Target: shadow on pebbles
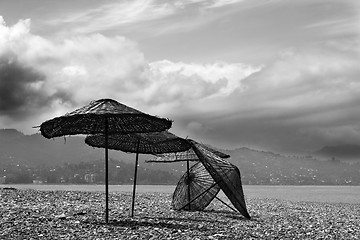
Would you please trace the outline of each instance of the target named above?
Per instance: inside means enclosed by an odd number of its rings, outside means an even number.
[[[46,191],[26,190],[11,189],[0,189],[0,239],[349,239],[360,239],[360,204],[296,202],[272,199],[246,199],[247,207],[252,219],[247,220],[237,213],[228,208],[215,198],[205,211],[199,212],[174,211],[171,207],[171,194],[163,193],[140,193],[136,195],[135,216],[131,218],[129,214],[131,206],[131,193],[109,193],[109,224],[105,224],[104,217],[105,196],[103,192]]]

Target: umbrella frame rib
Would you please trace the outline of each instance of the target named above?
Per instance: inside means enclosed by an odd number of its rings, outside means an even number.
[[[179,209],[179,210],[183,210],[185,207],[189,206],[189,209],[191,205],[190,204],[199,198],[214,187],[215,186],[218,184],[216,182],[213,184],[205,190],[200,194],[190,201],[189,199],[188,202],[188,203],[184,205],[184,206]]]
[[[218,184],[218,183],[215,182],[214,184],[209,187],[209,188],[205,190],[200,194],[194,198],[194,199],[190,201],[189,199],[188,202],[188,203],[184,205],[184,206],[179,209],[179,211],[182,210],[189,205],[189,210],[190,208],[190,204],[195,201],[203,195],[208,191],[210,190]],[[215,198],[229,208],[235,212],[239,212],[238,211],[222,200],[216,196],[215,197]]]
[[[222,200],[216,196],[215,198],[229,208],[235,212],[239,212],[238,211]]]
[[[187,177],[186,181],[190,181],[188,185],[185,184],[187,195],[187,202],[176,210],[180,211],[183,210],[187,207],[188,207],[187,211],[197,210],[197,206],[195,203],[195,209],[193,203],[216,186],[218,184],[214,181],[211,181],[211,185],[204,190],[199,193],[194,194],[191,190],[190,185],[190,184],[194,184],[201,188],[203,187],[198,184],[200,183],[192,182],[190,170],[190,166],[189,162],[192,160],[188,160],[190,161],[187,161],[187,169],[185,173]],[[203,208],[206,208],[209,203],[210,205],[211,200],[216,196],[219,190],[218,189],[216,193],[209,202],[204,205],[203,204]],[[194,199],[190,199],[193,195]],[[195,172],[191,172],[195,174],[197,173]],[[210,174],[211,179],[213,180],[213,179]],[[202,165],[201,163],[197,163],[197,164],[201,164]],[[198,176],[202,176],[200,175],[195,175]],[[195,165],[191,166],[194,167],[196,164]],[[174,195],[176,191],[177,190],[175,190]]]
[[[182,153],[181,152],[179,156],[171,157],[166,157],[172,159],[170,160],[147,160],[144,162],[149,163],[166,163],[181,162],[186,161],[187,163],[187,168],[186,173],[185,173],[188,179],[190,178],[190,161],[194,162],[198,162],[200,161],[193,149],[191,150],[192,149],[189,150]],[[207,192],[211,190],[212,187],[200,193],[199,195],[195,194],[195,195],[195,199],[191,200],[191,195],[194,195],[191,191],[191,187],[187,186],[187,190],[185,190],[187,193],[187,201],[188,203],[183,206],[179,209],[176,210],[181,210],[188,206],[188,210],[192,210],[192,208],[191,203],[203,195]],[[211,148],[204,145],[202,145],[204,148],[221,158],[228,158],[231,156]],[[160,154],[159,154],[157,159],[161,158]],[[174,195],[176,191],[177,190],[175,190]],[[176,158],[179,157],[179,159]]]

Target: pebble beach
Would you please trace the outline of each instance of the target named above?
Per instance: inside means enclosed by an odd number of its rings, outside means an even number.
[[[57,191],[44,191],[12,189],[1,188],[0,193],[0,239],[360,239],[360,204],[304,202],[270,199],[246,198],[248,211],[252,218],[251,220],[244,219],[241,214],[234,212],[216,199],[203,211],[176,211],[171,208],[171,193],[138,193],[136,197],[135,216],[130,218],[129,213],[131,206],[131,193],[109,193],[109,224],[105,224],[104,212],[105,196],[103,192]]]

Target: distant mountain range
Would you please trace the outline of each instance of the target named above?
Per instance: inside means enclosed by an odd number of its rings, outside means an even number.
[[[239,167],[242,177],[243,184],[343,184],[360,185],[360,145],[343,146],[325,147],[316,152],[311,156],[290,156],[264,151],[259,151],[244,147],[231,150],[217,149],[223,152],[231,155],[230,162]],[[36,167],[60,166],[66,163],[74,163],[89,162],[97,160],[104,159],[104,150],[90,147],[84,143],[84,136],[71,136],[63,138],[46,139],[39,134],[25,135],[14,129],[2,129],[0,132],[0,170],[5,168],[9,165],[18,165]],[[145,160],[153,158],[151,155],[140,155],[140,165],[146,169],[153,170],[162,170],[177,176],[181,176],[186,169],[186,163],[182,162],[176,163],[144,163]],[[112,159],[134,164],[135,154],[130,154],[119,151],[110,151],[109,156]]]
[[[104,159],[104,149],[92,148],[84,143],[84,136],[69,136],[62,138],[62,137],[51,139],[47,139],[39,134],[25,135],[14,129],[4,129],[0,131],[0,164],[9,163],[14,163],[25,164],[31,166],[51,166],[60,165],[66,163],[75,163],[86,162],[92,160]],[[113,151],[113,157],[119,159],[124,159],[128,154],[118,151]]]
[[[360,145],[341,145],[339,146],[326,146],[319,150],[313,153],[316,156],[330,159],[347,160],[351,160],[360,161]]]

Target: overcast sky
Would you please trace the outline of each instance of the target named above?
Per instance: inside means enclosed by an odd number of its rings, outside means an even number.
[[[149,0],[108,1],[104,0],[25,0],[0,0],[0,128],[15,128],[27,134],[37,133],[37,129],[32,128],[46,120],[66,113],[100,98],[111,98],[144,112],[174,120],[172,132],[182,137],[186,137],[218,147],[230,149],[245,146],[263,150],[292,153],[305,153],[313,151],[325,145],[360,144],[360,0],[185,0],[181,1]]]

